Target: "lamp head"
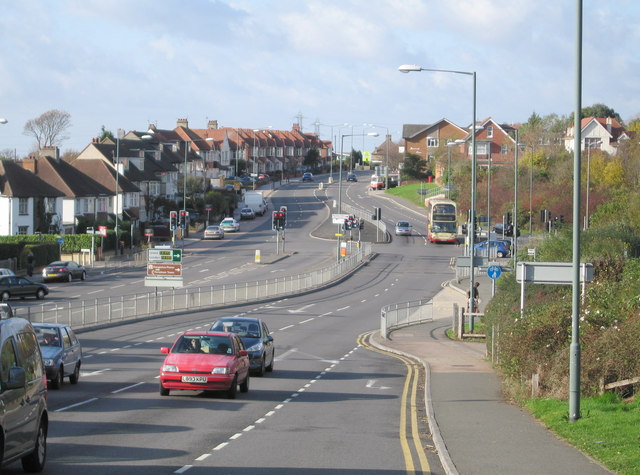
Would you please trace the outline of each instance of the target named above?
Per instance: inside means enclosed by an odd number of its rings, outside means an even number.
[[[4,124],[8,123],[8,120],[5,118],[0,118],[0,124]]]
[[[405,64],[406,65],[401,65],[398,69],[399,71],[403,73],[416,72],[422,71],[423,68],[417,65]]]
[[[375,137],[379,136],[379,133],[378,132],[370,132],[366,134],[369,136]]]

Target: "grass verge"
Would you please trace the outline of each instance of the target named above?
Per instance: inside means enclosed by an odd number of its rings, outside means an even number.
[[[566,441],[588,454],[616,473],[627,475],[640,475],[640,400],[626,402],[613,393],[607,393],[602,396],[591,398],[582,398],[580,402],[581,418],[572,423],[568,423],[568,402],[556,399],[530,399],[525,405],[544,425]]]
[[[438,187],[438,185],[431,183],[416,183],[412,184],[404,185],[394,188],[385,191],[386,193],[403,198],[415,204],[424,208],[424,196],[418,192],[421,190],[427,190]]]

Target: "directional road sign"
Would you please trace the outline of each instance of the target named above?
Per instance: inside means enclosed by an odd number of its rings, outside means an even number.
[[[497,265],[489,265],[487,269],[487,274],[491,279],[495,280],[499,278],[501,274],[502,271],[501,266]]]

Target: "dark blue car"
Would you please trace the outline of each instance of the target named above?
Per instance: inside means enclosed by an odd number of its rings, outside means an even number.
[[[216,331],[231,332],[236,334],[240,337],[246,348],[249,354],[250,366],[251,371],[258,376],[263,376],[265,372],[269,372],[273,371],[275,351],[274,347],[273,338],[270,333],[265,322],[258,318],[240,317],[222,317],[215,321],[209,331]]]

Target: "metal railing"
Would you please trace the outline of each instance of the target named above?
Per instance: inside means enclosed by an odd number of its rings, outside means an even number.
[[[419,300],[393,304],[383,307],[381,310],[380,333],[383,338],[387,339],[390,332],[398,328],[420,323],[429,322],[433,320],[433,299],[421,299]]]
[[[175,313],[260,301],[267,301],[290,295],[302,293],[321,288],[338,281],[361,265],[372,252],[371,243],[365,243],[349,256],[329,266],[304,273],[264,280],[241,283],[223,284],[206,287],[191,287],[165,289],[161,291],[145,292],[114,297],[100,298],[88,300],[69,300],[62,303],[50,302],[39,305],[14,309],[15,315],[34,322],[57,323],[67,324],[77,329],[94,327],[132,320]]]
[[[381,234],[383,243],[389,241],[388,236],[386,224],[381,220],[371,220],[371,217],[374,211],[368,211],[361,208],[355,207],[345,203],[342,204],[342,209],[344,213],[352,215],[359,219],[368,221],[376,227],[377,227]]]

